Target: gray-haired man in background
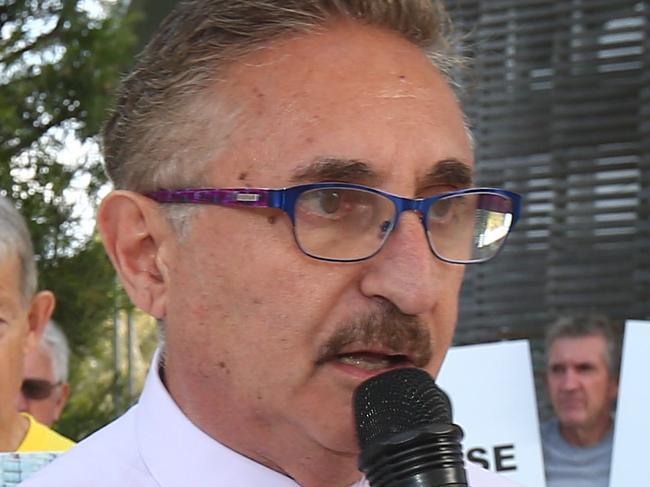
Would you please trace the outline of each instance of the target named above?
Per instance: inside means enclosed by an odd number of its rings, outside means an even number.
[[[20,391],[23,378],[25,356],[40,340],[44,328],[55,306],[54,294],[47,290],[37,291],[37,272],[31,239],[25,221],[9,200],[0,196],[0,452],[14,452],[63,451],[71,447],[73,443],[42,424],[26,413],[19,413],[15,406],[16,399]]]
[[[70,386],[68,382],[69,360],[69,349],[66,337],[60,328],[55,322],[50,320],[46,327],[41,340],[25,357],[24,376],[22,387],[17,402],[18,409],[29,413],[40,422],[51,427],[60,417],[70,393]]]
[[[464,264],[484,262],[497,253],[517,216],[519,197],[504,190],[472,188],[473,152],[463,114],[448,79],[455,60],[448,50],[447,20],[440,3],[427,0],[199,0],[184,2],[168,17],[123,84],[104,134],[105,163],[116,188],[103,202],[98,217],[105,246],[132,301],[162,322],[165,343],[157,354],[138,405],[42,472],[30,486],[171,486],[344,487],[363,482],[356,463],[359,454],[351,404],[354,390],[367,378],[398,367],[419,367],[436,376],[450,344],[455,328]],[[475,467],[468,467],[472,487],[506,485],[506,481]]]
[[[542,425],[542,439],[547,482],[548,487],[608,487],[613,441],[613,407],[617,397],[620,360],[620,347],[612,325],[606,317],[598,315],[563,316],[548,328],[546,340],[546,383],[549,396],[556,416]]]

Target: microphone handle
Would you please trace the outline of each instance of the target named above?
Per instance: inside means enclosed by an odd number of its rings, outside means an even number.
[[[387,487],[467,487],[468,485],[465,479],[464,471],[461,473],[454,470],[456,469],[441,469],[434,471],[422,472],[405,479],[397,480],[384,485]],[[375,484],[370,484],[371,487],[375,487]]]
[[[360,470],[365,473],[370,487],[468,487],[460,442],[463,432],[456,424],[431,424],[399,433],[378,441],[362,450],[359,460]]]

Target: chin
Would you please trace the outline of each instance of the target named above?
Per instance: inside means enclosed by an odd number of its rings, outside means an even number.
[[[575,428],[583,426],[586,422],[586,418],[581,415],[566,415],[558,417],[563,426]]]
[[[339,408],[326,409],[322,411],[318,418],[312,418],[309,425],[306,429],[309,435],[323,450],[343,456],[352,456],[356,462],[359,451],[358,443],[352,410],[350,406],[343,409]]]
[[[319,443],[326,449],[345,456],[349,455],[354,456],[355,460],[360,450],[359,449],[356,431],[350,420],[339,418],[338,422],[333,414],[334,423],[331,420],[329,425],[319,429],[314,435]]]

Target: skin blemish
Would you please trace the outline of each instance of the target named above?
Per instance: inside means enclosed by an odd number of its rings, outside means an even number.
[[[276,216],[269,216],[267,220],[271,225],[272,223],[272,225],[276,223]]]
[[[248,173],[246,172],[241,172],[238,177],[239,180],[241,181],[245,181],[248,176]]]
[[[399,79],[402,81],[405,81],[406,80],[406,76],[404,75],[399,75]]]
[[[314,142],[314,138],[310,136],[305,139],[305,142],[308,144],[312,144]]]
[[[228,375],[230,375],[230,371],[225,362],[224,361],[220,361],[218,364],[219,368],[223,370]]]

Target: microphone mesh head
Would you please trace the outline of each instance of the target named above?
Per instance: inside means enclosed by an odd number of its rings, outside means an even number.
[[[452,423],[450,402],[446,394],[437,387],[432,377],[425,371],[415,368],[400,368],[376,376],[362,383],[355,391],[353,399],[359,444],[362,450],[379,440],[392,435],[435,423],[448,424]]]

